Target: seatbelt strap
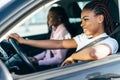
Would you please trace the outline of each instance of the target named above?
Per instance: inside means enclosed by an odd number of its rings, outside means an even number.
[[[107,37],[102,37],[95,40],[86,45],[75,52],[76,53],[88,47],[92,46],[101,41],[104,40],[110,36],[105,36]]]
[[[53,58],[54,56],[55,55],[51,52],[53,51],[50,51],[50,57]]]
[[[120,25],[118,25],[116,29],[109,35],[105,37],[102,37],[95,40],[86,45],[75,52],[76,53],[88,47],[92,46],[101,41],[106,39],[116,33],[120,32]]]

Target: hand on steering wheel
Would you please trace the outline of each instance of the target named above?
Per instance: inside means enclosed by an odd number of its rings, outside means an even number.
[[[28,58],[22,51],[20,48],[20,47],[16,41],[15,39],[11,38],[9,38],[9,41],[12,45],[21,59],[24,61],[27,66],[29,66],[29,67],[33,72],[37,70],[35,68]]]

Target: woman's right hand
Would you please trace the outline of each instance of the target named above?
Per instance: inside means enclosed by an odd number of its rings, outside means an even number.
[[[68,57],[62,64],[61,66],[66,66],[72,64],[76,63],[75,62],[71,57]]]
[[[23,43],[25,39],[24,39],[21,37],[16,33],[11,33],[13,34],[8,35],[7,40],[10,38],[15,38],[13,39],[18,40],[16,41],[22,44]]]

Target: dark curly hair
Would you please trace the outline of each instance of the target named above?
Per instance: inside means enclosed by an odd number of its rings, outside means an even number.
[[[49,11],[53,12],[58,15],[61,20],[61,21],[65,26],[68,31],[71,35],[71,38],[73,36],[72,31],[71,25],[70,24],[69,19],[66,12],[64,8],[60,6],[56,6],[58,7],[51,7]]]

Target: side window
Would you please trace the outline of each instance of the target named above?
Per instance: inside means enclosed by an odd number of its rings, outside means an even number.
[[[84,6],[89,2],[91,1],[84,1],[82,2],[78,2],[78,6],[79,5],[82,10]]]
[[[16,28],[15,28],[11,31],[17,33],[20,35],[24,37],[25,36],[30,36],[39,34],[43,34],[48,33],[49,28],[48,30],[47,20],[47,16],[50,5],[49,7],[44,6],[41,10],[41,8],[38,10],[34,12],[34,14],[27,19],[20,25]]]

